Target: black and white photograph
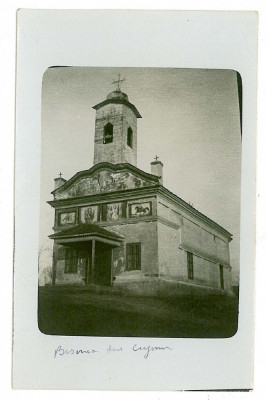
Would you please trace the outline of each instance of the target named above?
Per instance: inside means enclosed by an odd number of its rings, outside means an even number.
[[[62,335],[150,337],[176,337],[217,338],[234,336],[238,327],[238,314],[240,211],[242,82],[238,72],[231,70],[149,68],[97,68],[52,66],[44,72],[42,84],[42,135],[38,321],[41,332],[52,335]]]
[[[13,360],[12,383],[15,389],[101,390],[140,391],[250,390],[253,386],[254,328],[256,127],[257,61],[257,15],[253,12],[109,10],[47,10],[19,9],[17,15],[15,214],[13,313]]]

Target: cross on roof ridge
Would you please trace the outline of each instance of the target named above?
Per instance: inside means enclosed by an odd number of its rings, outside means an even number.
[[[126,77],[122,78],[123,79],[119,78],[122,76],[119,74],[118,75],[118,79],[116,80],[113,79],[112,85],[113,84],[117,85],[117,86],[116,90],[119,91],[121,91],[120,87],[122,82],[124,82],[126,79]]]

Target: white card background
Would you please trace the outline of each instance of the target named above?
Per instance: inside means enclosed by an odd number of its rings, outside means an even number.
[[[255,183],[257,42],[257,15],[253,12],[232,12],[105,11],[19,10],[18,17],[16,127],[16,239],[14,293],[14,349],[13,384],[15,388],[62,389],[166,390],[189,389],[246,389],[252,387],[253,353],[253,326]],[[240,308],[239,330],[233,338],[225,339],[151,339],[68,337],[49,336],[41,333],[37,325],[37,306],[38,278],[37,263],[39,240],[40,148],[41,135],[41,86],[43,73],[50,65],[194,68],[236,69],[242,76],[243,88],[243,123],[242,170]],[[93,348],[99,350],[96,356],[86,358],[78,357],[54,358],[54,351],[60,345],[65,348]],[[134,344],[169,346],[173,348],[171,353],[158,353],[147,359],[130,351]],[[122,354],[108,355],[105,351],[109,344],[126,349]],[[102,24],[110,26],[108,37],[101,32]],[[123,20],[123,35],[120,29]]]

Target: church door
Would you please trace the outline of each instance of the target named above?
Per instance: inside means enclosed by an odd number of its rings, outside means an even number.
[[[111,286],[111,268],[112,254],[112,250],[111,246],[102,243],[96,242],[95,263],[95,279],[94,283],[98,285],[107,286]]]

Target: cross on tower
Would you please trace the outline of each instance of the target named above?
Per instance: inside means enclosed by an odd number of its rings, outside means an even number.
[[[60,179],[62,177],[62,173],[60,171],[59,175]]]
[[[156,161],[160,158],[156,155],[154,159],[155,159]]]
[[[113,84],[115,84],[117,86],[116,91],[120,91],[119,92],[121,91],[120,87],[122,82],[123,82],[127,79],[126,78],[125,76],[122,80],[120,77],[122,75],[118,74],[118,79],[116,80],[113,79],[112,85]]]

